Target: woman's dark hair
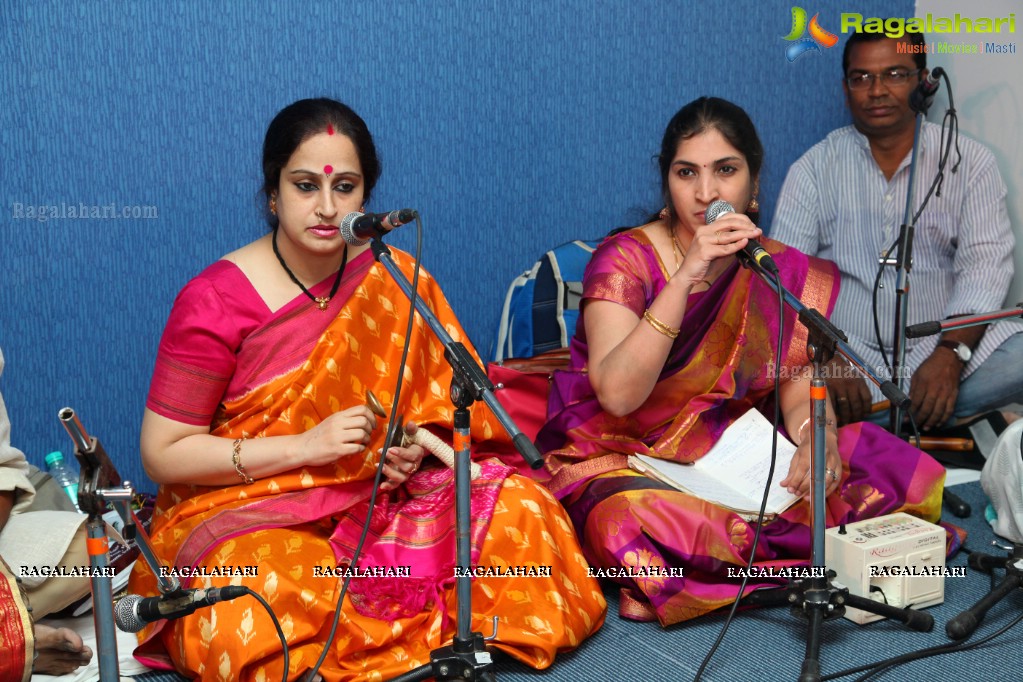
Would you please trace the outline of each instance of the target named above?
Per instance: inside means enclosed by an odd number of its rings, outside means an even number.
[[[279,186],[281,171],[297,148],[306,140],[318,133],[327,131],[329,126],[339,134],[347,136],[353,142],[361,166],[363,177],[364,200],[368,202],[381,171],[381,167],[372,137],[363,119],[345,104],[326,98],[300,100],[286,107],[277,114],[269,125],[264,140],[262,162],[264,180],[262,191],[268,203]],[[271,227],[277,224],[276,216],[270,215]]]
[[[669,173],[680,143],[711,129],[716,129],[728,142],[745,156],[752,180],[759,178],[764,154],[763,147],[752,121],[742,108],[723,99],[712,97],[702,97],[691,102],[678,111],[667,125],[658,158],[663,202],[673,221],[676,217],[669,190]]]

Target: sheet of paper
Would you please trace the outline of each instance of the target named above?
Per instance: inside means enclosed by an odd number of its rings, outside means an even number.
[[[759,509],[769,468],[773,429],[770,423],[756,410],[751,410],[730,426],[711,450],[694,465],[685,465],[637,454],[643,465],[656,469],[660,474],[676,481],[693,495],[736,509],[755,511]],[[773,513],[781,511],[797,498],[777,484],[786,477],[796,447],[782,436],[778,438],[777,461],[768,499],[767,511]]]

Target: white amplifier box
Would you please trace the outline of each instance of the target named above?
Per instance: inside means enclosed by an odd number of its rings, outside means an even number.
[[[945,554],[945,529],[902,512],[828,529],[825,535],[825,556],[827,568],[838,573],[833,583],[848,588],[850,593],[901,608],[919,608],[941,604],[944,600]],[[846,607],[845,617],[861,625],[885,618],[859,609]]]

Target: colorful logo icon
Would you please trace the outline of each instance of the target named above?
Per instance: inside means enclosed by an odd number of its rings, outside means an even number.
[[[827,31],[819,25],[818,18],[819,14],[815,14],[807,23],[807,13],[802,7],[794,6],[791,8],[792,18],[792,24],[790,33],[782,38],[793,43],[786,48],[786,54],[788,61],[792,62],[801,56],[811,51],[821,52],[821,46],[831,49],[838,41],[838,36]],[[810,37],[803,38],[808,28]]]

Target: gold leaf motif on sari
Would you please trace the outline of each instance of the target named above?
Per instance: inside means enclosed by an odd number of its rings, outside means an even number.
[[[542,619],[535,615],[527,615],[524,620],[527,625],[533,630],[534,634],[541,636],[548,636],[553,635],[553,629],[551,626],[549,621]]]
[[[290,613],[286,613],[284,616],[279,618],[279,622],[286,639],[290,640],[294,632],[294,621]]]
[[[429,383],[429,387],[430,391],[433,396],[441,399],[446,398],[446,391],[444,387],[437,381],[435,379],[431,379]]]
[[[395,307],[390,298],[382,294],[377,296],[377,302],[380,309],[385,312],[393,316],[395,315]]]
[[[246,608],[243,612],[241,620],[236,632],[243,645],[247,646],[257,634],[254,627],[254,620],[251,608]]]
[[[278,577],[275,571],[271,570],[264,581],[264,586],[263,590],[264,596],[268,602],[272,602],[276,599],[278,590]]]
[[[546,541],[556,556],[560,559],[562,558],[561,550],[554,538],[547,530],[542,530],[541,533],[542,538]]]
[[[235,550],[237,544],[235,539],[231,539],[226,541],[219,547],[214,555],[217,563],[221,566],[225,566],[230,562]]]
[[[218,666],[218,679],[222,682],[227,682],[233,679],[232,673],[231,658],[228,652],[224,651],[219,658]]]
[[[539,518],[543,518],[543,514],[538,503],[532,500],[528,499],[523,499],[521,503],[522,507],[530,511],[535,516]]]
[[[513,542],[518,549],[528,549],[531,545],[528,537],[517,528],[513,526],[507,526],[505,529],[506,536]]]
[[[558,592],[549,590],[545,592],[545,599],[556,607],[560,611],[567,614],[567,603],[563,596]]]
[[[217,609],[210,609],[208,620],[204,614],[199,617],[199,626],[200,640],[205,649],[209,650],[211,642],[217,635]]]
[[[530,593],[522,590],[504,590],[503,594],[517,604],[525,604],[532,603],[532,598]]]
[[[347,344],[347,355],[348,355],[355,359],[361,359],[361,345],[357,337],[353,336],[350,332],[346,332],[345,336]]]
[[[376,337],[380,337],[380,327],[375,319],[367,313],[363,313],[362,317],[363,319],[363,323],[367,332]]]
[[[380,376],[388,376],[390,373],[388,363],[382,358],[379,355],[373,354],[371,361],[374,368]]]
[[[330,376],[336,380],[340,380],[340,369],[336,361],[332,357],[328,357],[325,362],[324,365],[329,376]]]
[[[659,595],[665,584],[668,577],[657,574],[659,569],[667,568],[662,558],[645,549],[626,552],[623,558],[623,563],[628,567],[645,571],[646,575],[634,575],[632,579],[636,582],[642,592],[647,595],[652,596]]]

